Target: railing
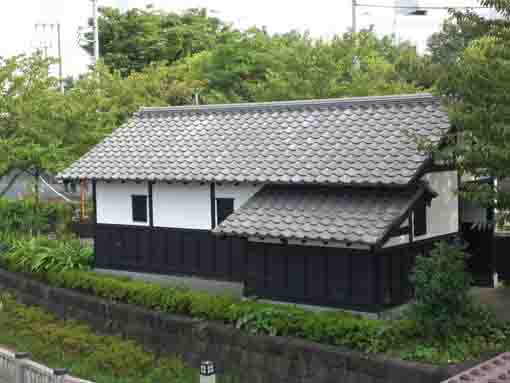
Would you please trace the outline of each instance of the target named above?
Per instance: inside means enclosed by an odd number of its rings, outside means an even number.
[[[0,383],[93,383],[83,380],[77,379],[68,375],[66,370],[60,369],[52,369],[28,359],[28,354],[24,353],[14,353],[6,349],[0,348]]]

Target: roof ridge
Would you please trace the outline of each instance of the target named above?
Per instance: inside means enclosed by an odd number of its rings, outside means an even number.
[[[197,105],[174,106],[158,107],[142,107],[138,113],[155,112],[182,112],[205,111],[227,111],[263,109],[315,106],[335,106],[358,105],[386,103],[403,102],[412,102],[430,100],[431,102],[440,98],[429,93],[417,93],[415,94],[409,94],[378,96],[354,97],[340,98],[318,99],[287,101],[261,102],[221,104]]]

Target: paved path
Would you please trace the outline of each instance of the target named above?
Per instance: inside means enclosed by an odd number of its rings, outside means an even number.
[[[497,318],[502,321],[506,321],[510,322],[510,287],[501,286],[497,288],[472,288],[472,294],[476,301],[486,306],[493,311]]]
[[[184,286],[196,291],[206,292],[214,294],[226,294],[237,297],[243,297],[243,287],[242,283],[229,282],[213,280],[195,277],[176,276],[123,271],[102,269],[96,269],[93,271],[100,273],[110,274],[118,276],[125,276],[154,283],[157,283],[164,286]]]

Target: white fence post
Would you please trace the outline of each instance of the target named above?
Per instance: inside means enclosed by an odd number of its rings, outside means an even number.
[[[55,383],[64,383],[65,377],[66,376],[68,371],[65,369],[54,369],[53,372],[53,374],[55,378]]]
[[[28,357],[29,359],[29,354],[27,353],[15,353],[15,383],[25,383],[24,374],[24,362]]]
[[[204,361],[201,363],[200,372],[200,383],[216,383],[216,373],[214,363],[210,361]]]

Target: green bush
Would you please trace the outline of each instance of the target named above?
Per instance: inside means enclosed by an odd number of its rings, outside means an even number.
[[[287,305],[275,305],[249,300],[243,300],[229,296],[212,295],[193,291],[180,287],[166,287],[146,282],[114,277],[85,271],[72,271],[31,273],[36,278],[56,287],[74,289],[113,301],[133,304],[155,310],[225,323],[254,334],[293,336],[327,344],[343,346],[367,352],[383,352],[402,343],[408,337],[416,333],[413,323],[409,321],[381,321],[366,319],[352,314],[339,311],[323,312],[314,312]],[[4,266],[14,271],[21,271],[20,268],[4,262]]]
[[[72,213],[72,207],[68,204],[41,201],[37,203],[34,199],[10,200],[0,198],[0,232],[6,233],[31,234],[46,233],[52,230],[61,232],[65,231],[67,224],[71,221]]]
[[[92,264],[93,258],[93,252],[90,247],[82,245],[78,239],[55,240],[50,240],[44,237],[29,237],[25,238],[11,238],[7,241],[3,251],[0,252],[0,258],[14,270],[28,272],[57,272],[78,269],[89,269]]]
[[[475,311],[473,301],[469,293],[471,286],[471,277],[466,268],[466,255],[461,249],[451,246],[444,242],[439,242],[429,256],[422,256],[417,258],[413,278],[415,286],[415,301],[411,308],[410,314],[427,336],[445,338],[463,331],[469,324]]]

